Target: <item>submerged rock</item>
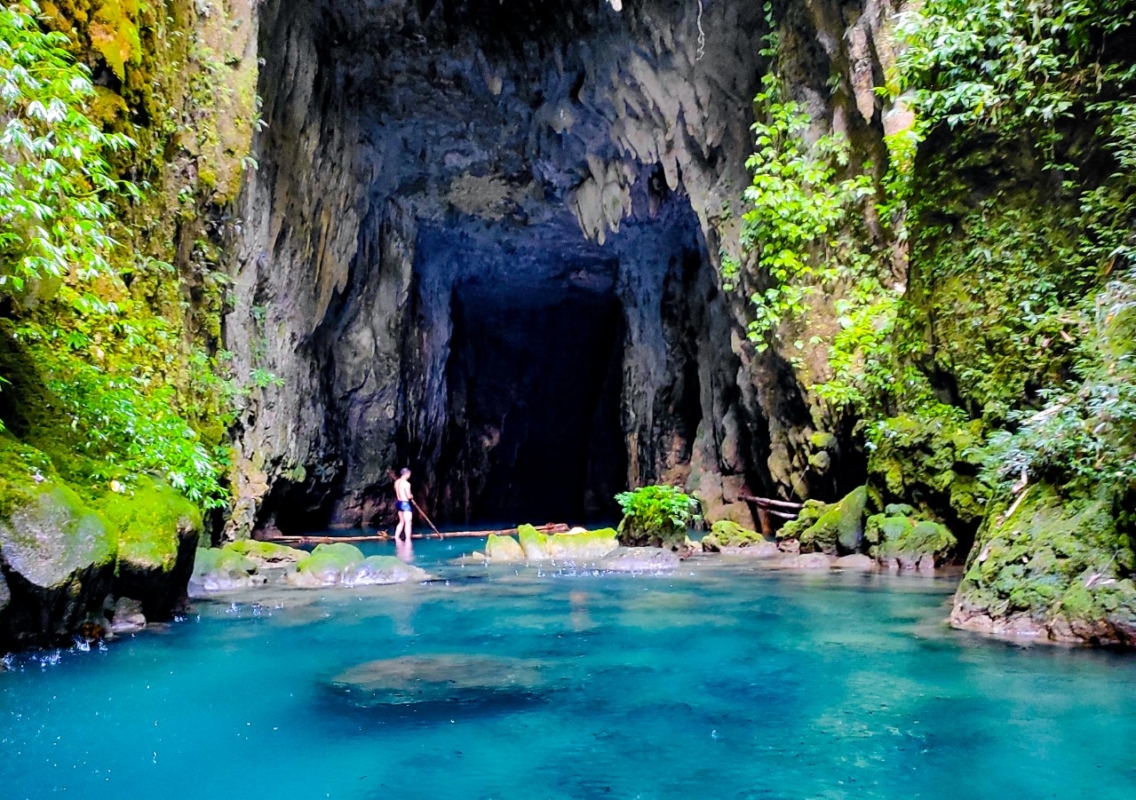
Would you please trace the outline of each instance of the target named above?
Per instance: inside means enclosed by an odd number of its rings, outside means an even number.
[[[90,510],[74,492],[60,484],[45,482],[19,498],[20,502],[0,523],[0,554],[5,566],[5,594],[10,596],[0,620],[0,650],[8,643],[18,646],[56,643],[74,633],[83,621],[97,615],[111,587],[114,569],[115,539],[102,517]]]
[[[744,556],[748,558],[766,559],[782,557],[783,553],[777,543],[765,540],[742,546],[727,546],[719,548],[718,552],[723,555]]]
[[[654,572],[669,571],[677,568],[680,563],[680,558],[676,553],[668,549],[647,547],[619,547],[596,563],[597,568],[607,571],[616,572]]]
[[[836,560],[833,556],[823,553],[804,553],[799,555],[789,556],[776,563],[777,567],[784,569],[811,570],[827,570],[831,568]]]
[[[475,655],[452,654],[428,656],[408,656],[367,662],[346,670],[333,678],[329,683],[334,690],[350,697],[353,704],[363,707],[401,706],[423,703],[465,703],[488,702],[506,697],[531,696],[546,684],[541,663],[536,661]]]
[[[415,566],[405,563],[394,556],[371,556],[345,570],[343,578],[343,586],[385,585],[428,580],[431,576],[425,571]]]

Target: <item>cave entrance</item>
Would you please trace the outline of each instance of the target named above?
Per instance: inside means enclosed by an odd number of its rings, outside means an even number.
[[[624,324],[620,302],[611,288],[601,291],[550,279],[527,285],[505,285],[474,281],[455,286],[451,300],[452,334],[447,370],[449,393],[449,428],[443,451],[441,475],[447,476],[448,507],[476,523],[514,523],[518,521],[585,521],[615,517],[613,495],[626,485],[626,452],[620,421]]]

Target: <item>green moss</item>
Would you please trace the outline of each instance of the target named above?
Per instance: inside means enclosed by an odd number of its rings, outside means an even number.
[[[980,530],[956,598],[969,609],[998,618],[1020,613],[1050,623],[1059,618],[1097,623],[1119,615],[1136,622],[1136,591],[1132,590],[1131,576],[1136,565],[1131,538],[1123,525],[1117,499],[1104,490],[1089,498],[1067,498],[1049,484],[1030,485],[1017,503],[1008,497],[995,504]]]
[[[315,573],[331,570],[341,571],[363,561],[364,557],[359,548],[347,543],[318,544],[309,556],[297,563],[297,571]]]
[[[828,511],[830,505],[814,499],[806,500],[796,519],[789,521],[778,530],[776,535],[779,540],[798,539]]]
[[[310,555],[304,551],[291,547],[270,542],[247,539],[243,539],[226,544],[225,548],[259,562],[271,563],[299,562]]]
[[[720,520],[712,525],[711,531],[702,540],[703,547],[709,550],[719,550],[724,547],[744,547],[759,542],[766,541],[760,533],[745,528],[737,523],[730,520]]]
[[[196,552],[193,574],[196,579],[209,574],[236,577],[251,575],[257,573],[258,567],[255,562],[231,550],[222,548],[199,548]]]
[[[919,414],[907,414],[889,418],[874,426],[868,465],[871,481],[883,490],[887,498],[918,508],[920,514],[931,517],[956,517],[964,523],[976,525],[984,515],[989,488],[974,476],[981,470],[980,449],[985,440],[985,427],[981,421],[964,421],[958,411],[944,406],[931,406]]]
[[[485,547],[485,555],[491,561],[499,563],[511,563],[526,561],[525,551],[517,540],[509,536],[490,535],[487,539]]]
[[[840,501],[827,509],[814,524],[801,534],[800,541],[803,548],[827,552],[856,553],[860,548],[864,533],[864,516],[868,498],[867,487],[862,486],[854,490]]]
[[[174,568],[182,536],[194,536],[200,531],[202,523],[201,513],[195,506],[170,487],[158,484],[148,478],[141,478],[132,489],[123,489],[122,493],[108,492],[97,506],[99,510],[109,522],[118,539],[118,564],[143,569],[159,569],[166,572]]]

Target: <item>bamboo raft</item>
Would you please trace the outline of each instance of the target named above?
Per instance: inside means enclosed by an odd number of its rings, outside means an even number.
[[[266,540],[272,543],[293,546],[339,543],[380,542],[391,541],[394,537],[385,530],[375,534],[367,535],[334,536],[322,535],[280,536],[270,538]],[[412,539],[482,538],[492,535],[516,535],[518,531],[517,527],[497,530],[463,531],[445,532],[441,533],[413,534]],[[560,523],[551,523],[534,527],[538,533],[564,533],[570,530],[568,525]]]

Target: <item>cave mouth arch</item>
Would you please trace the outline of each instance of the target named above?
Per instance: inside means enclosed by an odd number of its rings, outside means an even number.
[[[731,349],[733,316],[715,278],[711,218],[731,216],[727,199],[746,179],[747,117],[760,70],[750,39],[737,33],[761,16],[747,4],[716,5],[706,19],[723,47],[700,62],[695,56],[693,7],[673,0],[645,0],[617,12],[604,2],[525,3],[509,12],[479,15],[493,0],[407,3],[354,0],[266,0],[259,10],[260,91],[267,126],[255,141],[258,164],[242,193],[240,249],[234,260],[234,300],[225,325],[236,368],[269,370],[283,383],[250,406],[236,433],[246,468],[235,477],[242,504],[230,527],[266,531],[392,524],[391,470],[410,466],[418,499],[438,523],[558,521],[577,523],[615,518],[614,494],[627,487],[667,481],[736,504],[750,465],[749,398],[737,387],[740,359]]]

